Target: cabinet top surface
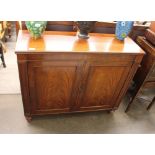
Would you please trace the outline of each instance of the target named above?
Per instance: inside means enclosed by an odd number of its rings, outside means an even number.
[[[86,40],[82,39],[79,39],[76,32],[72,32],[52,31],[45,31],[42,36],[43,37],[35,40],[31,38],[29,32],[26,30],[20,30],[19,32],[17,41],[16,46],[16,53],[22,53],[29,52],[27,53],[36,52],[70,52],[99,53],[144,53],[144,52],[133,40],[128,37],[123,41],[123,42],[116,39],[114,34],[106,34],[94,33],[90,33],[90,38]]]

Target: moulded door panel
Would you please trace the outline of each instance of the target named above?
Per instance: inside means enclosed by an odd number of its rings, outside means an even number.
[[[30,96],[32,107],[31,111],[35,114],[39,113],[51,113],[51,112],[55,113],[64,112],[68,112],[74,100],[72,97],[76,90],[76,86],[78,79],[80,75],[80,63],[75,61],[74,62],[70,61],[60,61],[46,62],[42,62],[36,61],[38,62],[29,62],[28,67],[29,78]]]
[[[88,74],[86,82],[86,85],[83,96],[82,101],[80,106],[80,110],[99,109],[111,109],[114,107],[114,103],[115,103],[118,96],[121,92],[120,92],[125,82],[132,64],[131,62],[127,63],[128,62],[122,62],[118,63],[112,62],[107,65],[103,63],[90,62],[88,66]]]

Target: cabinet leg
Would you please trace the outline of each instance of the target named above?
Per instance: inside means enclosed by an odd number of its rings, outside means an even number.
[[[25,116],[26,120],[29,122],[33,121],[32,120],[32,117],[30,116]]]
[[[128,112],[131,106],[131,105],[133,102],[135,98],[134,96],[130,101],[125,110],[125,113]]]
[[[129,111],[132,101],[130,101],[130,102],[127,106],[125,110],[125,114],[126,113]]]
[[[107,110],[107,113],[111,113],[116,111],[115,110]]]
[[[155,96],[149,105],[148,104],[147,110],[149,110],[155,102]]]
[[[4,41],[7,42],[7,39],[6,36]]]
[[[2,54],[1,58],[3,66],[5,69],[6,66],[3,53]]]

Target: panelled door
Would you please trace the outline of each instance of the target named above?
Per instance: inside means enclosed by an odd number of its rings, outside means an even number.
[[[115,103],[118,96],[121,92],[121,90],[123,86],[126,81],[129,71],[132,65],[132,62],[112,62],[114,61],[107,62],[103,62],[91,61],[93,62],[88,62],[86,66],[87,74],[85,86],[83,90],[83,96],[81,102],[79,106],[80,111],[84,111],[98,109],[113,109]]]
[[[81,67],[82,63],[77,61],[51,61],[47,62],[36,61],[32,62],[29,62],[28,67],[29,84],[30,92],[30,98],[32,106],[31,113],[33,114],[50,113],[69,112],[73,104],[74,106],[74,97],[77,91],[77,85],[79,85],[80,78],[81,74]]]

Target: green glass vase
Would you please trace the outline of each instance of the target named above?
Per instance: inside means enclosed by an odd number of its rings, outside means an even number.
[[[46,29],[47,21],[26,21],[25,23],[28,30],[32,38],[36,39],[40,38],[42,34],[45,30]]]

